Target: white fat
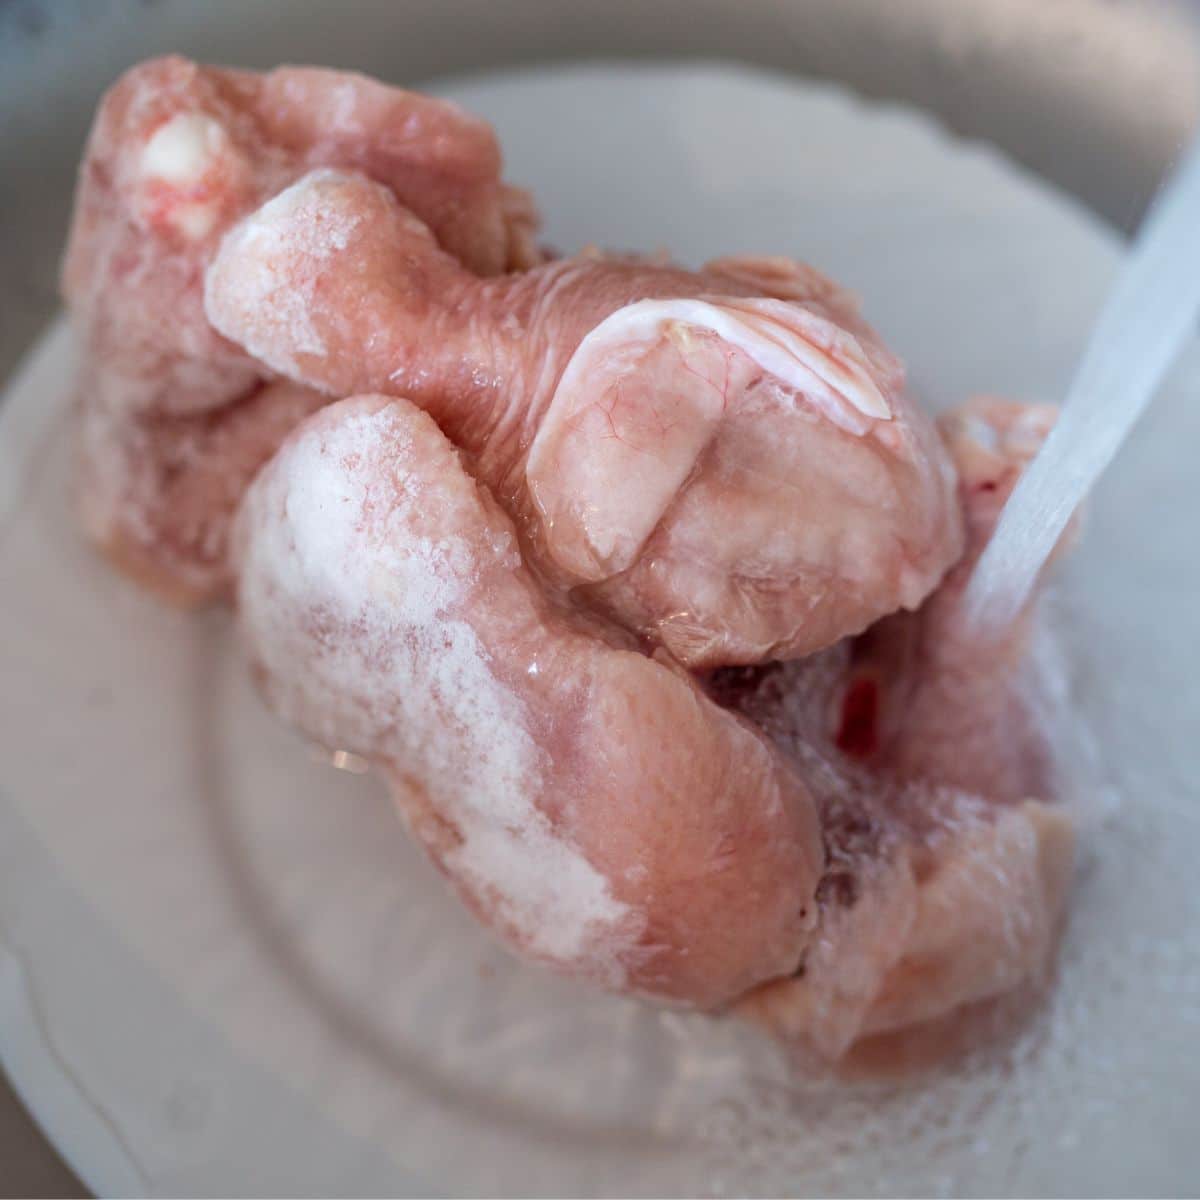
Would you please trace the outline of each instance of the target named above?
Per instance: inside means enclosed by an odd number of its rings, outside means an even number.
[[[758,363],[798,390],[811,394],[813,378],[821,385],[810,398],[831,420],[853,432],[862,432],[854,413],[876,420],[891,420],[891,409],[871,375],[869,359],[858,340],[829,320],[801,305],[766,297],[726,299],[721,305],[733,312],[740,323],[742,340],[737,343]],[[840,352],[835,355],[830,349],[836,342]]]
[[[345,745],[388,761],[402,778],[414,782],[462,840],[442,855],[447,868],[527,949],[542,957],[588,969],[615,986],[623,980],[617,957],[631,930],[630,909],[611,895],[607,881],[572,845],[560,838],[535,803],[541,789],[541,760],[520,699],[493,676],[488,653],[464,613],[478,621],[482,598],[472,595],[479,568],[512,567],[520,560],[511,538],[495,538],[476,544],[443,532],[483,521],[473,489],[438,486],[437,470],[460,469],[451,457],[430,469],[426,446],[412,446],[411,421],[422,420],[395,404],[376,411],[353,411],[332,429],[318,425],[287,447],[252,491],[243,515],[240,611],[254,648],[266,669],[281,712],[328,745]]]
[[[178,186],[186,186],[198,182],[228,145],[228,139],[222,126],[213,118],[203,113],[180,112],[162,124],[148,140],[142,152],[140,163],[142,176]]]

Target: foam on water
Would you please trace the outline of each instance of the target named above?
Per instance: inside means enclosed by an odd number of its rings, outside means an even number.
[[[977,630],[1006,627],[1020,610],[1077,506],[1115,456],[1156,391],[1171,364],[1191,338],[1200,300],[1200,142],[1198,138],[1156,201],[1093,330],[1054,430],[1010,497],[996,531],[975,571],[964,599],[966,618]]]

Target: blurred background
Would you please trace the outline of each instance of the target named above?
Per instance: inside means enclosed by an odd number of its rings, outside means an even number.
[[[503,0],[0,0],[0,383],[57,308],[56,268],[71,201],[74,171],[98,95],[126,66],[151,55],[175,50],[199,59],[251,67],[306,61],[364,71],[412,87],[435,77],[548,61],[611,58],[733,59],[792,74],[839,81],[864,94],[922,106],[961,135],[992,141],[1018,162],[1078,197],[1123,232],[1131,230],[1200,113],[1200,6],[1186,0]],[[39,1134],[0,1075],[0,1196],[87,1194]],[[0,1062],[6,1059],[3,982],[0,977]]]

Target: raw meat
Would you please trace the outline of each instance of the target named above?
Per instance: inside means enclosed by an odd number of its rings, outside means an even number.
[[[248,397],[210,412],[187,414],[114,412],[102,397],[89,392],[86,378],[79,386],[80,508],[86,530],[119,569],[165,598],[181,605],[194,605],[225,593],[229,584],[228,546],[231,523],[249,482],[300,420],[327,402],[326,396],[286,381],[261,385]]]
[[[1024,627],[981,654],[952,638],[957,590],[1020,466],[1019,449],[1045,433],[1046,413],[994,402],[972,405],[947,428],[963,470],[962,499],[974,540],[969,555],[921,612],[805,662],[725,669],[707,680],[708,697],[691,675],[642,653],[618,630],[556,600],[523,565],[516,529],[431,421],[405,401],[365,396],[336,404],[303,424],[252,486],[238,524],[239,619],[273,706],[319,740],[382,761],[409,825],[478,914],[525,954],[614,988],[708,1008],[731,1001],[753,983],[788,975],[741,1002],[742,1010],[836,1058],[861,1036],[919,1023],[1037,976],[1052,950],[1070,867],[1071,828],[1063,814],[1032,797],[1049,794],[1044,744],[1021,679]],[[848,700],[867,678],[881,694],[879,730]],[[964,754],[962,710],[986,713]]]
[[[516,520],[538,570],[694,667],[805,654],[855,632],[896,608],[916,608],[962,550],[952,468],[931,424],[903,390],[903,371],[834,285],[809,268],[779,260],[723,260],[700,272],[589,253],[495,280],[482,280],[441,249],[429,228],[388,189],[356,173],[320,169],[275,197],[228,235],[206,278],[207,311],[214,326],[278,372],[335,395],[374,391],[404,396],[431,414]]]
[[[810,928],[822,854],[815,812],[803,780],[787,770],[754,727],[713,705],[685,671],[641,653],[628,637],[555,605],[523,564],[515,528],[431,419],[403,400],[360,396],[328,407],[299,428],[251,487],[238,525],[238,617],[269,697],[278,712],[326,745],[349,749],[383,763],[410,827],[481,918],[533,957],[615,988],[708,1007],[729,1001],[753,984],[793,969]]]
[[[926,1023],[1039,977],[1051,958],[1070,874],[1072,827],[1060,806],[1042,698],[1026,669],[1033,608],[986,644],[966,638],[959,620],[961,591],[1007,496],[1054,420],[1051,409],[978,399],[935,427],[904,390],[904,373],[838,286],[804,265],[780,258],[721,258],[698,271],[594,251],[551,262],[533,246],[534,212],[527,195],[503,184],[492,131],[456,108],[354,76],[294,67],[259,76],[163,59],[132,70],[105,98],[85,158],[63,284],[89,353],[81,386],[82,501],[87,528],[125,570],[179,600],[236,593],[239,622],[265,693],[280,714],[326,746],[366,756],[380,768],[410,829],[478,916],[523,955],[612,989],[709,1010],[729,1007],[833,1059],[864,1038]]]
[[[89,357],[80,389],[83,485],[80,500],[90,532],[124,568],[176,600],[203,600],[222,593],[228,582],[224,553],[233,481],[247,478],[236,455],[212,511],[197,509],[214,476],[215,455],[243,438],[269,452],[286,432],[285,408],[299,415],[320,403],[289,388],[287,406],[257,394],[273,373],[217,333],[204,317],[202,289],[205,268],[231,224],[318,163],[354,167],[382,181],[426,222],[444,247],[470,270],[489,275],[540,260],[532,240],[537,218],[527,194],[500,182],[500,154],[490,127],[454,106],[349,74],[311,68],[282,68],[265,75],[207,68],[170,56],[132,68],[107,94],[94,122],[81,170],[63,277],[64,295]],[[189,482],[193,443],[200,440],[203,481]],[[174,509],[180,490],[189,496],[184,512]]]

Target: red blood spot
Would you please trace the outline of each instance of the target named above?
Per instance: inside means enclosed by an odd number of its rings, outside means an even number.
[[[878,725],[880,694],[877,680],[872,677],[863,677],[851,683],[847,689],[843,699],[840,724],[835,739],[836,744],[845,754],[858,758],[866,758],[876,753],[879,747],[879,730]]]

